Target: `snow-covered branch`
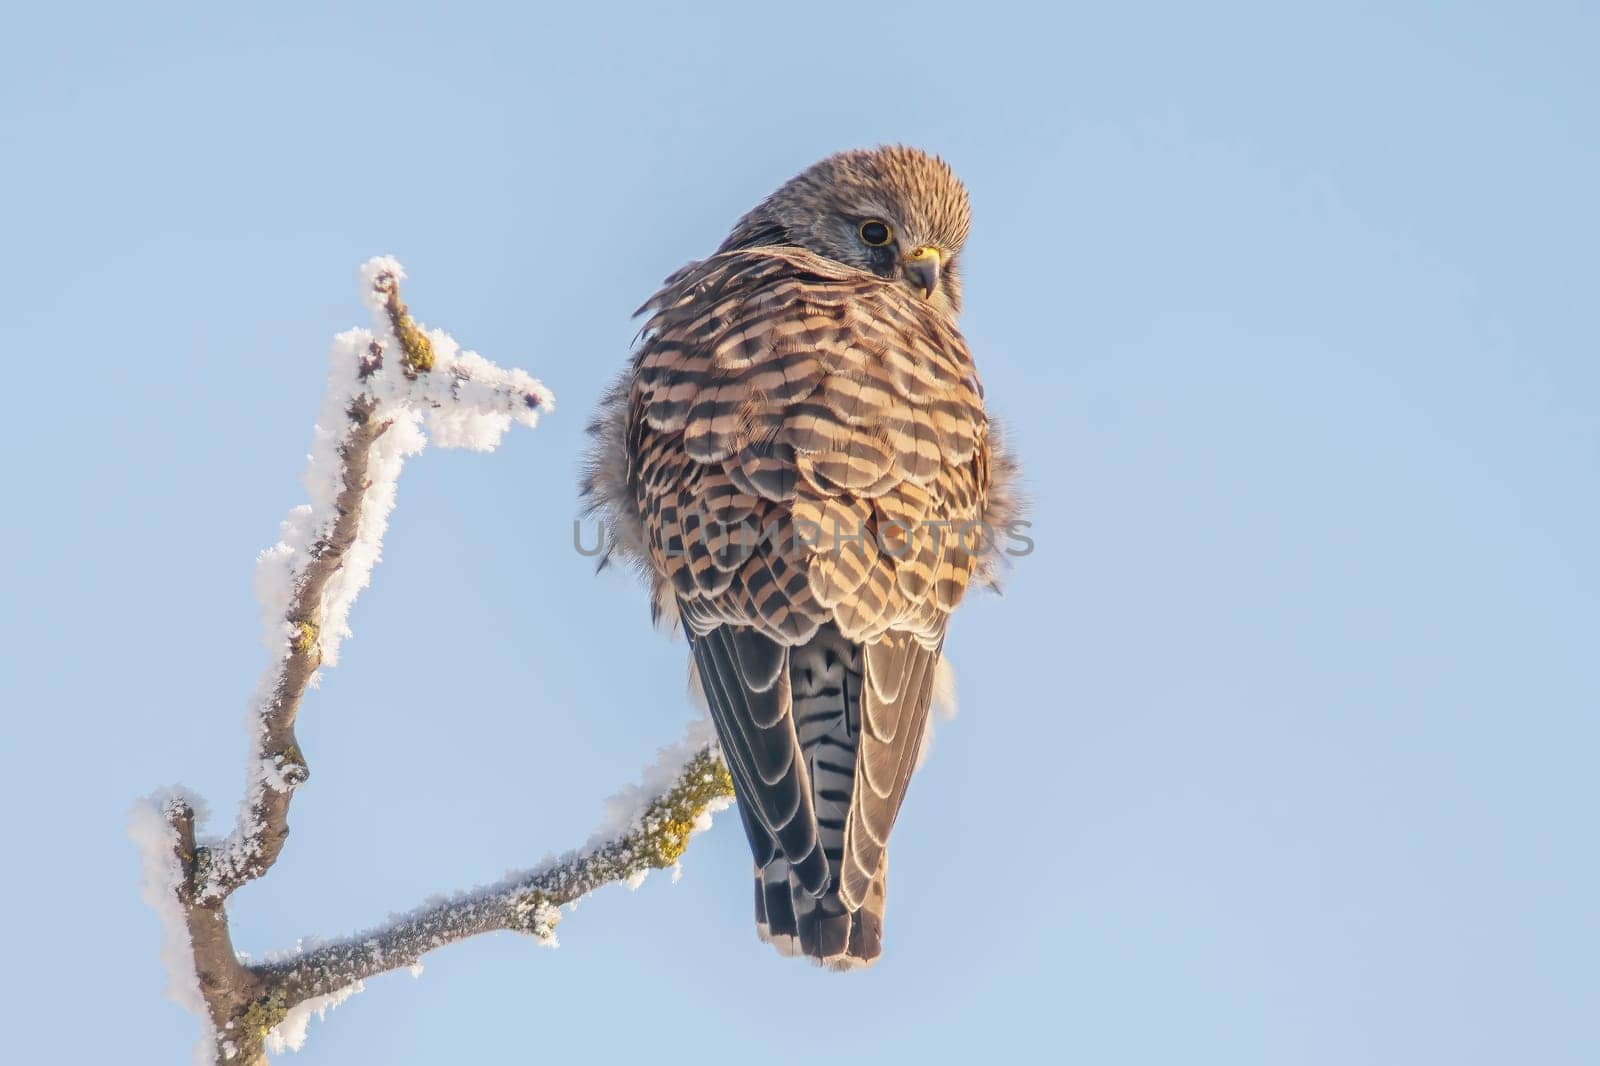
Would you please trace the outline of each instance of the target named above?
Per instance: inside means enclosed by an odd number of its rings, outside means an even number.
[[[284,848],[291,798],[310,772],[293,730],[300,703],[321,668],[335,665],[353,601],[371,580],[404,462],[427,444],[491,451],[514,422],[532,427],[554,397],[524,372],[499,368],[438,331],[416,324],[399,295],[403,269],[385,256],[362,267],[362,291],[374,324],[338,335],[330,350],[330,373],[304,481],[312,502],[293,509],[282,525],[281,540],[257,559],[256,592],[262,605],[269,664],[258,682],[247,719],[252,739],[245,793],[234,830],[221,840],[196,839],[196,824],[206,817],[201,801],[180,790],[163,790],[137,804],[129,829],[143,856],[145,897],[162,916],[170,995],[209,1022],[196,1061],[264,1063],[266,1051],[298,1047],[311,1013],[323,1011],[354,991],[365,977],[412,964],[428,950],[484,932],[515,929],[552,944],[560,907],[609,882],[634,880],[653,868],[675,865],[690,835],[731,799],[731,783],[709,735],[703,731],[666,753],[646,784],[620,800],[624,812],[580,851],[490,886],[431,903],[369,932],[255,965],[240,958],[232,946],[224,902],[236,888],[268,872]]]
[[[732,782],[710,736],[692,738],[663,752],[655,770],[673,774],[668,783],[639,813],[581,849],[488,886],[429,903],[373,929],[334,942],[315,945],[261,968],[262,976],[297,1001],[333,994],[372,975],[413,965],[429,950],[485,932],[507,930],[525,933],[553,946],[561,908],[605,885],[620,882],[636,885],[651,870],[675,866],[693,834],[710,826],[710,815],[732,802]]]
[[[283,524],[279,543],[258,558],[256,590],[264,611],[264,641],[274,658],[258,683],[251,715],[255,746],[237,826],[227,840],[199,848],[200,897],[218,900],[272,865],[286,840],[288,810],[294,791],[310,774],[292,729],[302,697],[320,667],[335,664],[354,599],[369,583],[394,502],[397,481],[406,458],[422,450],[430,435],[439,446],[492,450],[513,422],[535,426],[540,411],[553,407],[553,396],[538,382],[519,370],[504,370],[459,347],[446,333],[423,331],[410,316],[400,296],[401,265],[386,257],[371,260],[362,268],[363,294],[373,317],[373,328],[347,331],[336,338],[330,352],[330,376],[304,481],[313,501],[294,509]]]

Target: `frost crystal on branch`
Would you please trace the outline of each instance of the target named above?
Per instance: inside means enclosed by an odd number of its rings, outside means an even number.
[[[166,996],[206,1022],[206,1029],[195,1060],[203,1066],[212,1060],[209,1051],[214,1036],[208,1021],[206,1001],[199,982],[183,899],[186,878],[187,848],[192,848],[192,830],[194,818],[203,816],[203,803],[178,788],[163,789],[137,801],[130,813],[128,832],[140,854],[142,868],[141,897],[159,915],[162,931],[161,959],[167,976]]]
[[[292,728],[302,699],[322,667],[335,665],[354,600],[372,579],[404,462],[428,443],[490,452],[515,423],[532,427],[554,401],[545,387],[522,371],[502,369],[413,319],[399,294],[404,272],[394,259],[381,256],[362,266],[362,292],[373,325],[336,336],[304,481],[311,501],[292,510],[282,524],[279,542],[259,555],[255,579],[269,661],[255,689],[247,719],[253,745],[237,825],[224,840],[195,842],[195,822],[204,818],[201,802],[173,789],[139,801],[128,826],[144,863],[144,895],[161,917],[170,996],[207,1021],[197,1062],[265,1063],[265,1053],[296,1049],[304,1042],[307,1024],[359,990],[364,977],[412,966],[429,950],[479,933],[514,929],[553,946],[560,907],[609,882],[637,882],[651,869],[675,866],[691,835],[709,824],[710,814],[731,802],[732,784],[703,723],[663,756],[643,784],[609,803],[607,825],[583,849],[502,881],[424,906],[365,933],[252,965],[232,948],[224,903],[235,889],[269,870],[285,845],[292,794],[310,775]]]
[[[521,370],[506,370],[461,347],[444,331],[425,331],[412,320],[398,293],[404,270],[392,257],[371,259],[361,270],[363,299],[374,320],[371,328],[342,332],[330,346],[328,382],[316,424],[304,483],[312,502],[295,508],[282,524],[279,542],[259,555],[254,586],[264,614],[264,641],[273,658],[259,681],[248,718],[258,743],[236,829],[225,842],[205,845],[209,860],[202,894],[212,899],[260,873],[276,846],[273,814],[309,773],[297,746],[274,736],[281,717],[293,718],[295,704],[321,667],[335,665],[355,599],[370,582],[395,500],[398,479],[406,459],[433,443],[490,452],[515,422],[531,427],[555,402],[546,387]]]

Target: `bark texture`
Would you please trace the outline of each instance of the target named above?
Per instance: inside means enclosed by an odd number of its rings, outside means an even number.
[[[442,407],[469,393],[474,409],[510,419],[522,408],[549,407],[548,393],[520,372],[475,382],[473,372],[490,366],[473,356],[440,365],[455,343],[418,327],[400,297],[398,264],[390,271],[369,263],[370,303],[378,322],[352,369],[338,450],[339,480],[331,511],[294,570],[293,593],[283,615],[283,651],[266,678],[253,729],[252,767],[237,827],[226,839],[197,842],[195,803],[178,794],[162,800],[160,814],[170,835],[172,877],[161,889],[174,897],[185,928],[199,990],[210,1024],[210,1056],[217,1064],[265,1064],[271,1035],[297,1007],[344,992],[367,977],[413,965],[428,951],[483,933],[509,929],[552,944],[561,907],[604,885],[676,864],[692,833],[732,799],[732,780],[713,745],[686,748],[673,776],[627,825],[576,852],[490,885],[427,904],[362,933],[269,962],[242,961],[232,945],[226,904],[235,889],[270,872],[288,840],[291,803],[310,770],[293,728],[304,697],[324,661],[323,624],[330,582],[341,573],[369,515],[374,448],[408,408]],[[404,380],[383,373],[386,357]]]

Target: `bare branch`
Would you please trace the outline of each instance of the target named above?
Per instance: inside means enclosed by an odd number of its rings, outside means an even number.
[[[351,993],[365,977],[413,964],[429,950],[495,929],[521,931],[553,945],[559,909],[599,887],[677,863],[692,833],[708,824],[711,813],[732,801],[731,779],[707,734],[663,756],[661,779],[634,816],[576,853],[492,885],[422,907],[366,933],[266,963],[248,964],[233,949],[225,904],[234,889],[265,874],[279,858],[288,835],[291,798],[310,772],[293,730],[302,700],[320,669],[335,663],[353,600],[371,579],[403,461],[431,439],[443,446],[491,450],[513,422],[531,426],[554,401],[544,386],[520,371],[504,370],[415,323],[400,296],[401,267],[391,259],[376,259],[363,267],[364,295],[374,327],[340,334],[329,354],[333,365],[306,480],[313,502],[290,513],[280,543],[260,556],[257,585],[264,603],[271,662],[258,684],[252,715],[252,750],[244,800],[235,830],[221,841],[196,841],[197,801],[183,793],[160,793],[136,806],[129,828],[144,857],[146,897],[162,916],[173,998],[208,1017],[201,1061],[260,1064],[269,1047],[298,1046],[308,1014]]]

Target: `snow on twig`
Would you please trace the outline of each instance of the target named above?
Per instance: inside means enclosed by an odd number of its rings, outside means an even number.
[[[166,996],[203,1020],[205,1030],[196,1050],[196,1063],[201,1066],[213,1061],[210,1052],[214,1037],[194,958],[194,946],[190,936],[184,902],[186,864],[192,859],[193,823],[197,811],[204,812],[203,802],[176,787],[159,790],[135,802],[129,818],[128,833],[139,853],[142,867],[141,898],[157,912],[163,930],[160,956],[167,979]]]
[[[552,945],[560,907],[611,881],[635,882],[651,869],[674,866],[692,834],[709,823],[710,814],[731,802],[732,784],[703,723],[683,744],[667,751],[642,785],[611,801],[606,826],[583,849],[492,885],[427,904],[366,933],[252,965],[232,948],[224,903],[235,889],[269,870],[285,845],[290,800],[309,772],[292,728],[302,699],[322,668],[336,663],[354,601],[372,579],[404,461],[428,444],[492,451],[512,425],[533,426],[554,401],[543,385],[520,370],[505,370],[458,345],[448,334],[418,326],[401,299],[402,267],[384,256],[362,266],[362,292],[373,326],[337,335],[329,351],[329,376],[303,481],[311,501],[289,512],[277,543],[258,557],[255,585],[270,659],[250,703],[247,722],[253,744],[237,824],[225,839],[195,841],[195,824],[205,818],[202,802],[178,790],[164,790],[136,804],[128,827],[142,857],[144,895],[161,917],[170,996],[202,1017],[208,1026],[196,1054],[199,1062],[263,1064],[267,1053],[299,1048],[309,1022],[360,989],[362,978],[414,964],[428,950],[497,928],[520,931]]]
[[[596,834],[584,847],[524,871],[512,873],[496,883],[430,901],[373,929],[269,961],[262,972],[309,998],[333,994],[368,977],[416,964],[428,951],[481,933],[505,930],[525,933],[552,947],[561,908],[612,882],[636,886],[651,870],[675,867],[692,836],[710,826],[712,815],[732,804],[732,783],[715,747],[706,741],[709,723],[696,722],[684,742],[663,750],[643,779],[649,783],[648,800],[633,809],[628,819]],[[624,793],[623,805],[646,795],[640,786]]]
[[[256,743],[247,769],[247,787],[236,828],[225,841],[203,845],[208,861],[202,895],[219,898],[266,869],[282,845],[290,793],[309,773],[291,732],[299,701],[321,667],[335,665],[355,598],[371,581],[405,461],[432,441],[441,446],[491,451],[514,422],[531,427],[555,399],[543,385],[520,370],[506,370],[461,347],[447,334],[418,327],[399,296],[404,270],[392,257],[370,259],[361,270],[363,297],[374,321],[371,329],[348,330],[336,337],[329,351],[330,371],[303,480],[312,502],[294,508],[282,524],[279,542],[258,556],[255,589],[263,610],[263,639],[272,658],[259,681],[247,717]]]

